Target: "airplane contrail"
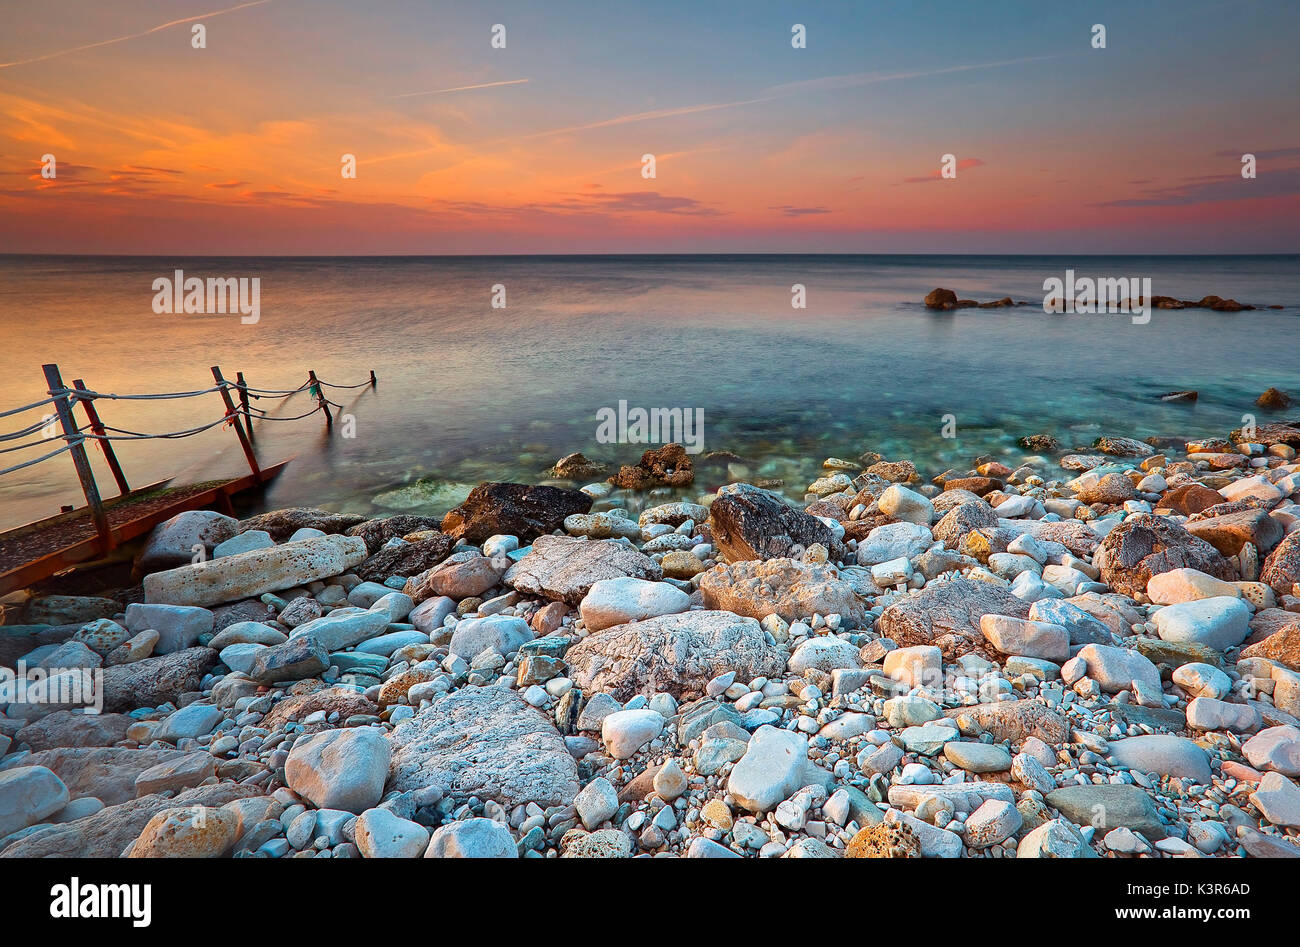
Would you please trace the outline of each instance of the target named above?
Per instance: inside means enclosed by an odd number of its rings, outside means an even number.
[[[393,96],[393,98],[402,98],[419,96],[434,95],[464,91],[527,83],[532,81],[528,78],[494,82],[441,89],[406,93]]]
[[[32,58],[4,63],[0,63],[0,69],[35,63],[81,51],[102,47],[149,35],[174,26],[215,17],[271,2],[271,0],[252,0],[236,6],[191,17],[169,21],[144,31],[53,52]]]

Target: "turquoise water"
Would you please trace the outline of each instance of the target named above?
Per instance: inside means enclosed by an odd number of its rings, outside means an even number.
[[[797,496],[828,456],[855,458],[866,450],[913,461],[930,474],[986,454],[1020,457],[1014,438],[1046,430],[1068,444],[1088,444],[1097,434],[1205,436],[1235,428],[1270,384],[1300,394],[1300,257],[613,256],[564,257],[292,259],[0,257],[0,302],[6,343],[0,352],[0,409],[41,398],[47,360],[100,392],[174,391],[209,387],[214,363],[262,388],[295,388],[312,368],[326,381],[354,384],[376,370],[379,389],[329,392],[355,420],[355,437],[325,434],[321,418],[258,426],[258,449],[265,462],[296,457],[265,497],[267,506],[314,504],[364,512],[410,508],[441,512],[481,479],[537,480],[559,456],[578,450],[610,464],[634,463],[645,445],[596,443],[597,412],[626,400],[630,407],[703,409],[705,451],[728,450],[745,458],[750,476],[784,478]],[[1211,293],[1284,309],[1237,313],[1156,311],[1148,325],[1134,325],[1127,315],[1043,314],[1043,281],[1069,268],[1082,276],[1151,277],[1153,293],[1195,299]],[[122,442],[118,453],[133,484],[240,473],[243,459],[232,431],[218,428],[188,440]],[[179,268],[189,276],[259,278],[261,320],[244,326],[237,315],[155,315],[152,282]],[[0,479],[0,523],[11,526],[81,500],[70,460],[65,455]],[[221,416],[219,397],[211,394],[177,402],[99,402],[107,423],[137,432],[185,429]],[[937,285],[983,301],[1007,295],[1033,304],[1019,309],[927,311],[920,300]],[[294,416],[312,407],[302,394],[258,405]],[[1191,388],[1201,392],[1196,404],[1160,403],[1161,392]],[[701,472],[697,486],[713,487],[728,477],[722,467]],[[791,285],[806,286],[807,309],[791,309]],[[91,452],[106,493],[114,493],[103,459]],[[492,309],[493,286],[506,287],[506,309]],[[946,414],[955,417],[956,438],[941,437]],[[0,431],[23,426],[8,417]]]

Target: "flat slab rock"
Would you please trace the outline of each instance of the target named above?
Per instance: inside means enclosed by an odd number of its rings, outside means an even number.
[[[108,747],[123,739],[128,728],[137,721],[128,715],[115,713],[89,714],[70,711],[58,711],[25,726],[15,734],[15,743],[26,743],[34,752],[60,747]]]
[[[962,579],[931,584],[917,593],[886,607],[879,620],[881,632],[902,646],[934,645],[940,648],[946,661],[973,651],[987,657],[992,653],[980,629],[980,619],[985,614],[1005,615],[1023,619],[1029,618],[1030,605],[1003,589],[988,583]]]
[[[71,797],[95,796],[109,806],[134,798],[136,794],[135,782],[139,774],[157,765],[179,761],[191,755],[188,751],[169,749],[138,749],[115,747],[62,747],[34,752],[26,761],[26,765],[43,766],[54,772],[68,787]]]
[[[675,697],[699,698],[709,679],[734,669],[738,681],[778,675],[783,671],[788,655],[782,650],[767,643],[758,621],[723,611],[693,611],[616,626],[591,635],[572,646],[566,655],[575,684],[587,693],[606,692],[622,703],[638,693],[667,692]]]
[[[199,690],[203,675],[218,662],[218,652],[210,648],[194,647],[171,654],[107,668],[103,672],[103,710],[110,712],[134,710],[143,707],[154,707],[169,701],[174,702],[182,693]]]
[[[745,561],[716,566],[700,577],[699,587],[706,607],[728,611],[761,620],[774,612],[789,623],[813,614],[839,614],[853,626],[861,623],[864,613],[862,601],[833,565],[802,562],[785,557],[763,561]]]
[[[1059,810],[1064,817],[1079,825],[1097,824],[1099,834],[1121,825],[1141,834],[1154,841],[1166,838],[1167,829],[1160,820],[1152,797],[1136,786],[1120,784],[1076,785],[1059,788],[1048,794],[1046,800],[1048,805]]]
[[[609,578],[630,577],[657,581],[663,578],[662,568],[649,557],[619,542],[562,536],[540,536],[532,544],[532,551],[506,572],[503,582],[519,591],[577,606],[595,582]]]
[[[264,790],[260,787],[225,782],[186,790],[174,796],[152,794],[109,806],[89,816],[49,828],[22,838],[0,851],[0,858],[39,858],[50,857],[117,858],[134,841],[153,816],[165,810],[188,806],[221,806],[237,799],[261,796]]]
[[[571,804],[579,789],[577,766],[555,725],[546,715],[527,704],[517,692],[500,687],[468,687],[439,698],[413,718],[401,722],[391,733],[393,749],[387,790],[408,791],[437,785],[447,794],[458,797],[473,795],[483,799],[493,799],[508,808],[533,801],[542,806]]]

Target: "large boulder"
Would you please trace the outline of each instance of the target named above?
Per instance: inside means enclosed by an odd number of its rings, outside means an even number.
[[[993,614],[1025,619],[1029,617],[1030,605],[1003,588],[988,583],[958,578],[949,581],[933,583],[921,590],[886,607],[879,620],[880,632],[903,646],[934,645],[940,648],[945,659],[949,660],[971,651],[989,655],[980,623],[983,614]]]
[[[238,531],[242,533],[254,530],[266,531],[277,543],[284,542],[300,529],[315,529],[328,534],[341,534],[366,521],[366,517],[358,514],[341,514],[313,508],[292,508],[273,511],[254,516],[239,523]]]
[[[745,484],[736,484],[723,488],[710,507],[709,523],[715,545],[728,561],[757,560],[787,557],[818,542],[833,553],[838,549],[831,527],[815,517],[792,507],[774,493]]]
[[[957,549],[965,535],[973,530],[981,528],[997,528],[999,519],[990,505],[980,498],[957,506],[944,513],[932,529],[933,539],[943,542],[948,549]]]
[[[437,699],[412,718],[403,721],[391,732],[393,751],[387,789],[402,792],[437,786],[446,794],[459,798],[470,796],[493,800],[509,808],[532,802],[544,807],[571,804],[579,789],[577,765],[551,718],[527,704],[517,691],[496,687],[471,687],[458,690]]]
[[[1165,838],[1168,830],[1160,818],[1152,798],[1140,788],[1132,785],[1107,783],[1096,785],[1072,785],[1056,789],[1047,795],[1046,800],[1048,805],[1060,811],[1062,815],[1079,825],[1097,824],[1099,829],[1107,831],[1122,826],[1141,833],[1148,839],[1157,840]]]
[[[662,568],[649,557],[622,542],[611,540],[593,540],[564,536],[541,536],[536,539],[529,553],[508,569],[504,576],[504,582],[518,591],[578,606],[597,581],[621,577],[630,577],[657,581],[663,578]]]
[[[810,618],[815,612],[822,615],[839,614],[849,623],[858,624],[863,620],[864,605],[848,582],[842,579],[838,569],[829,564],[807,563],[787,558],[777,558],[764,561],[750,560],[717,566],[700,576],[699,586],[706,608],[725,610],[760,620],[773,613],[789,622]]]
[[[201,559],[209,559],[217,545],[235,536],[240,524],[232,517],[213,511],[194,510],[179,513],[155,527],[135,564],[143,574],[174,568],[194,563],[196,555],[202,554]]]
[[[466,618],[457,622],[448,646],[451,654],[470,660],[486,649],[490,649],[504,656],[517,652],[521,645],[534,637],[534,632],[524,619],[507,615],[490,615],[479,618]]]
[[[1224,651],[1240,644],[1249,635],[1250,609],[1242,599],[1228,596],[1217,596],[1165,606],[1155,613],[1154,620],[1159,637],[1168,642],[1201,644],[1219,651]]]
[[[1149,514],[1137,514],[1114,527],[1103,540],[1094,560],[1100,570],[1102,579],[1115,590],[1130,596],[1144,595],[1149,579],[1154,575],[1182,568],[1194,569],[1224,580],[1235,578],[1232,568],[1222,554],[1209,543],[1192,535],[1184,528],[1168,518]]]
[[[484,483],[474,488],[462,504],[446,514],[441,523],[443,532],[472,544],[480,544],[493,535],[514,535],[523,543],[560,528],[566,516],[590,511],[592,498],[581,492],[546,486],[534,486],[512,483]]]
[[[631,577],[618,577],[595,582],[580,604],[580,612],[587,629],[593,632],[617,625],[687,611],[690,606],[690,595],[667,582],[653,582]]]
[[[728,778],[727,789],[741,807],[755,813],[770,812],[804,786],[810,783],[807,739],[801,734],[763,725],[750,738],[746,752],[732,770]]]
[[[328,730],[295,742],[284,767],[287,786],[320,808],[334,808],[359,814],[377,804],[382,796],[393,749],[381,730],[370,726],[346,729]]]
[[[506,571],[506,565],[493,558],[485,557],[475,550],[466,550],[452,556],[408,579],[403,590],[417,605],[430,598],[446,596],[458,601],[480,595],[497,585]]]
[[[785,667],[785,652],[767,643],[763,631],[756,620],[722,611],[693,611],[617,626],[589,635],[570,648],[566,655],[571,677],[585,693],[606,692],[623,702],[638,693],[666,692],[676,697],[700,697],[709,679],[732,670],[740,682],[776,675]]]
[[[218,662],[218,652],[210,648],[195,647],[167,655],[148,658],[128,664],[108,667],[102,671],[103,709],[110,712],[129,711],[144,707],[154,707],[167,702],[175,702],[181,694],[200,690],[202,678]]]
[[[237,841],[240,823],[239,815],[231,810],[199,806],[171,808],[155,814],[144,827],[131,849],[130,858],[215,858],[227,854]]]
[[[309,635],[294,638],[286,642],[272,646],[264,646],[255,654],[247,671],[248,677],[260,684],[269,686],[281,681],[294,681],[314,677],[330,667],[329,653],[317,638]]]
[[[125,618],[126,628],[132,635],[151,630],[156,631],[159,637],[152,649],[152,654],[159,655],[175,653],[197,645],[201,635],[212,632],[214,628],[214,614],[206,608],[183,605],[131,603],[126,607]]]

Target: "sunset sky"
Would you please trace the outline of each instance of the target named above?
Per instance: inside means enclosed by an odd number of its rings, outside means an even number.
[[[237,5],[227,0],[49,0],[6,4],[0,34],[0,252],[248,254],[784,251],[805,252],[1300,252],[1300,5],[1293,2],[1042,3],[902,2],[492,2],[272,0]],[[959,161],[956,180],[937,177],[945,152]],[[1241,178],[1241,155],[1257,155],[1258,179]],[[806,25],[807,49],[791,48],[791,25]],[[1107,26],[1107,49],[1091,48],[1093,23]],[[339,174],[345,152],[358,158],[355,181]],[[191,48],[193,22],[206,28],[206,49]],[[56,156],[57,179],[41,178],[41,159]],[[656,155],[656,179],[641,177],[645,153]],[[496,23],[506,27],[506,49],[490,46]]]

